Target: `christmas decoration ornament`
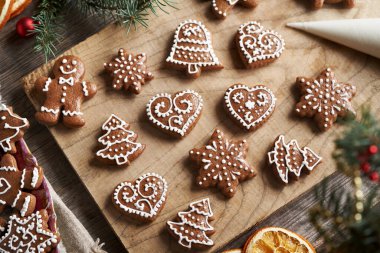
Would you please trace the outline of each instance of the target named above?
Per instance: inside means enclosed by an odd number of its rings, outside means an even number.
[[[370,173],[369,177],[371,181],[375,182],[379,181],[379,173],[376,171],[374,171]]]
[[[167,221],[167,227],[171,235],[178,239],[178,243],[184,247],[190,249],[197,248],[201,249],[210,247],[214,245],[214,242],[208,237],[215,232],[213,227],[209,224],[209,220],[213,220],[213,213],[211,209],[210,202],[208,198],[191,203],[190,206],[190,210],[183,212],[179,212],[176,221]]]
[[[222,69],[223,67],[216,56],[213,49],[212,45],[210,32],[206,28],[201,22],[194,20],[186,20],[179,25],[175,33],[173,44],[170,54],[166,60],[167,63],[174,68],[181,69],[185,69],[187,73],[190,77],[196,78],[200,76],[202,70],[213,70]]]
[[[356,0],[313,0],[314,2],[313,6],[314,6],[315,9],[319,9],[322,8],[325,3],[328,4],[337,4],[339,3],[344,5],[346,9],[347,8],[353,8],[355,5]]]
[[[35,21],[30,17],[22,17],[16,24],[16,28],[17,34],[21,37],[27,37],[31,36],[32,33],[31,32],[35,30]]]
[[[12,8],[11,18],[12,18],[18,15],[25,10],[25,8],[33,1],[31,0],[15,0],[13,5]]]
[[[370,147],[369,145],[368,152],[370,155],[375,155],[378,151],[378,147],[375,145],[371,145]]]
[[[0,0],[0,31],[5,24],[6,24],[10,17],[12,13],[12,7],[14,3],[14,0]]]
[[[369,162],[365,162],[363,163],[362,163],[360,167],[362,172],[365,173],[367,173],[371,171],[371,166]]]
[[[254,8],[258,5],[257,0],[212,0],[212,6],[215,14],[220,18],[226,18],[229,11],[231,9],[236,5],[239,4],[245,7],[250,8]]]

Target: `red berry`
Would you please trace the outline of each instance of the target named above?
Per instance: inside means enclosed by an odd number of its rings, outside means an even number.
[[[369,177],[371,181],[375,182],[379,181],[379,173],[376,171],[372,172],[369,176]]]
[[[366,173],[370,172],[371,168],[371,166],[369,162],[365,162],[361,164],[360,167],[361,171],[365,173]]]
[[[376,154],[378,151],[378,147],[375,145],[371,145],[370,147],[369,145],[368,152],[371,156],[372,155]]]

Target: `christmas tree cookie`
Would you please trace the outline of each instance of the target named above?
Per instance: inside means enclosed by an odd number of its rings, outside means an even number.
[[[230,9],[232,9],[235,5],[239,4],[245,7],[252,8],[256,7],[258,3],[257,4],[257,0],[212,0],[212,4],[213,10],[216,15],[221,18],[223,18],[227,17],[227,15]]]
[[[166,60],[168,65],[176,69],[185,70],[190,77],[196,78],[200,76],[202,70],[216,70],[224,68],[215,54],[212,46],[211,35],[205,26],[201,22],[194,20],[186,20],[179,25],[175,33],[173,44],[170,54]]]
[[[209,238],[215,231],[213,227],[209,224],[209,220],[213,220],[213,213],[211,209],[210,202],[208,198],[207,198],[191,203],[189,211],[179,212],[177,217],[175,221],[167,221],[167,228],[169,232],[173,237],[177,239],[179,244],[184,247],[190,249],[204,249],[213,246],[214,242]]]
[[[113,113],[102,126],[102,129],[104,133],[97,141],[104,146],[104,147],[96,152],[96,156],[102,161],[109,164],[128,165],[140,155],[145,149],[145,145],[135,142],[137,139],[137,134],[130,130],[129,131],[130,125],[115,115]]]

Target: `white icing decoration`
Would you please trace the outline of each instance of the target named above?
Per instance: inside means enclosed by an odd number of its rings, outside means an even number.
[[[21,210],[20,211],[21,216],[24,217],[28,209],[31,199],[32,198],[28,195],[27,197],[26,195],[25,201],[23,205]]]
[[[14,208],[16,206],[17,202],[20,197],[22,192],[19,190],[18,193],[11,206],[12,207]]]
[[[77,70],[78,69],[74,68],[71,70],[66,71],[64,68],[64,66],[60,66],[59,68],[62,74],[66,75],[75,73]],[[69,64],[68,66],[70,66]]]
[[[1,190],[0,195],[4,195],[11,187],[11,186],[8,181],[4,178],[0,178],[0,188]]]
[[[71,86],[74,86],[74,78],[72,77],[67,78],[61,77],[59,77],[59,82],[58,80],[59,84],[63,85],[61,84],[67,84]]]
[[[47,112],[57,115],[59,113],[59,109],[51,109],[44,106],[41,106],[41,111],[43,112]]]
[[[49,87],[52,81],[53,80],[49,77],[45,83],[45,85],[43,89],[41,90],[45,92],[49,91]]]
[[[85,97],[86,95],[86,98],[89,94],[87,85],[85,81],[83,81],[82,84],[83,89],[82,90],[84,94]]]
[[[24,188],[24,184],[25,178],[26,170],[25,168],[22,172],[22,174],[20,182],[20,189],[23,189]]]
[[[83,113],[79,111],[72,111],[66,110],[62,110],[62,114],[65,116],[79,116],[83,115]]]
[[[34,166],[33,173],[33,174],[31,182],[31,186],[34,188],[35,188],[39,178],[39,172],[37,168],[35,167]]]

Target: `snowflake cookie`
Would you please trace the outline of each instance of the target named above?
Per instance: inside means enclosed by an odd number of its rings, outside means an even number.
[[[213,187],[217,186],[226,197],[233,197],[237,190],[239,183],[245,180],[256,176],[256,172],[248,163],[245,159],[248,148],[246,140],[238,141],[232,141],[226,138],[223,132],[217,129],[215,130],[207,144],[201,148],[195,148],[190,151],[190,158],[197,163],[200,167],[198,176],[196,178],[196,182],[200,187],[205,188]]]
[[[313,0],[313,6],[315,9],[319,9],[322,8],[325,3],[330,4],[335,4],[339,3],[343,4],[345,8],[353,8],[355,6],[356,0]]]
[[[104,67],[109,74],[113,77],[113,82],[112,87],[117,90],[121,90],[123,88],[137,94],[141,93],[141,88],[144,83],[153,79],[152,73],[148,71],[146,65],[147,57],[145,53],[134,55],[121,48],[119,51],[117,56],[113,58],[110,62],[104,63]]]
[[[19,170],[18,168],[16,159],[10,154],[7,154],[2,157],[1,161],[0,174],[0,213],[4,208],[6,206],[10,206],[19,210],[21,215],[22,216],[29,215],[35,210],[36,200],[35,196],[23,190],[31,190],[39,188],[42,183],[43,179],[43,172],[41,167],[36,167],[32,170],[25,170],[27,169]]]
[[[218,17],[223,18],[227,17],[227,15],[230,9],[232,9],[235,5],[239,4],[245,7],[252,8],[254,8],[258,5],[257,0],[212,0],[212,5],[214,12]]]
[[[298,77],[296,82],[302,94],[300,101],[296,106],[296,113],[302,117],[313,117],[318,126],[321,130],[326,130],[332,127],[338,116],[342,117],[346,116],[349,112],[355,113],[354,109],[352,108],[351,101],[356,92],[356,87],[352,85],[338,82],[335,78],[334,74],[330,68],[326,68],[317,78]]]
[[[45,253],[49,252],[58,245],[60,238],[58,233],[55,233],[49,230],[48,225],[49,216],[46,210],[42,209],[26,217],[21,218],[16,215],[11,215],[5,227],[6,232],[0,239],[0,252],[7,253],[23,252],[26,253]],[[1,223],[5,223],[4,219]]]
[[[23,118],[14,113],[13,112],[12,108],[0,103],[0,146],[2,151],[6,153],[8,152],[12,154],[16,153],[16,147],[15,143],[23,137],[26,129],[29,127],[29,123],[26,118]]]
[[[105,147],[97,151],[96,156],[102,161],[106,163],[112,164],[123,165],[128,165],[139,156],[145,150],[145,145],[136,142],[138,135],[129,129],[130,125],[115,115],[113,113],[105,122],[102,126],[102,129],[104,133],[101,137],[100,136],[97,141]]]
[[[241,84],[235,84],[229,88],[226,92],[224,97],[224,101],[225,107],[229,113],[235,120],[236,122],[247,130],[255,130],[267,121],[272,114],[275,108],[276,99],[272,91],[265,86],[259,85],[251,87]]]
[[[202,70],[216,70],[224,68],[216,56],[212,47],[211,34],[201,22],[194,20],[186,20],[179,25],[175,33],[173,44],[170,54],[166,60],[167,64],[174,68],[182,70],[184,69],[190,77],[196,78],[200,76]]]
[[[299,178],[304,167],[310,172],[321,162],[322,158],[319,156],[308,147],[300,148],[296,140],[292,140],[287,144],[285,143],[284,136],[280,135],[276,140],[274,145],[273,150],[268,153],[269,163],[272,164],[279,177],[286,185],[289,181],[289,173],[297,179]]]
[[[177,239],[179,244],[184,247],[190,249],[206,249],[214,245],[214,242],[208,237],[215,233],[214,229],[209,223],[209,219],[210,221],[214,219],[212,210],[210,204],[210,200],[207,198],[201,200],[190,203],[190,207],[189,210],[183,212],[179,212],[177,217],[175,221],[167,221],[167,228],[169,232],[173,237]]]
[[[263,66],[268,64],[274,61],[281,56],[285,48],[285,43],[281,36],[274,31],[270,30],[265,30],[263,26],[259,23],[255,21],[250,21],[240,26],[236,36],[236,40],[237,46],[239,50],[240,57],[247,68],[254,68]]]
[[[135,181],[126,181],[118,184],[113,193],[112,200],[118,210],[130,217],[145,222],[149,222],[155,220],[165,205],[168,187],[168,185],[165,179],[159,175],[154,173],[148,173],[141,176]]]

